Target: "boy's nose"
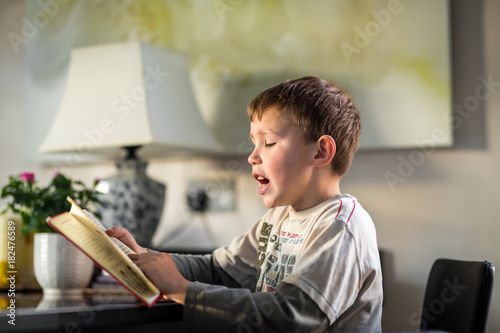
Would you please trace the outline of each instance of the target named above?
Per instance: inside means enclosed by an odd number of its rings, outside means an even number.
[[[261,160],[260,161],[260,157],[259,157],[256,149],[254,149],[252,153],[249,155],[248,160],[249,164],[254,165],[259,164]]]

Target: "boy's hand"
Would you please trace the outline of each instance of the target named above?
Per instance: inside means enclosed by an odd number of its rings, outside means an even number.
[[[121,227],[119,227],[115,226],[105,231],[109,236],[117,238],[131,249],[137,254],[148,253],[147,249],[146,249],[139,245],[137,243],[133,236],[125,229]]]
[[[130,258],[135,261],[137,265],[151,281],[154,285],[158,287],[163,294],[169,299],[181,304],[184,304],[186,293],[191,282],[185,279],[178,270],[170,255],[166,253],[145,253],[139,255],[133,254],[129,254]]]

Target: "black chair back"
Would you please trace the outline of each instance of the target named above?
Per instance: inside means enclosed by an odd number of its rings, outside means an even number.
[[[489,262],[476,262],[445,259],[438,259],[432,266],[427,283],[421,319],[421,330],[442,330],[454,333],[481,333],[485,331],[493,285],[495,266]]]

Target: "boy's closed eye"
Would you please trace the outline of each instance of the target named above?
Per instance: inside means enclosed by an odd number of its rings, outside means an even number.
[[[265,147],[271,147],[275,145],[277,143],[275,142],[269,142],[271,143],[265,142]]]

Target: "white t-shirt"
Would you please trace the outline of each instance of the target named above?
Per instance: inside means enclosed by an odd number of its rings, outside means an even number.
[[[370,217],[353,196],[345,194],[334,197],[312,208],[298,212],[292,211],[289,206],[270,209],[248,233],[236,239],[228,246],[216,250],[213,255],[219,266],[242,285],[257,292],[273,292],[278,284],[283,282],[297,287],[309,296],[329,319],[331,330],[380,331],[382,308],[382,280],[379,254],[377,245],[375,228]]]

